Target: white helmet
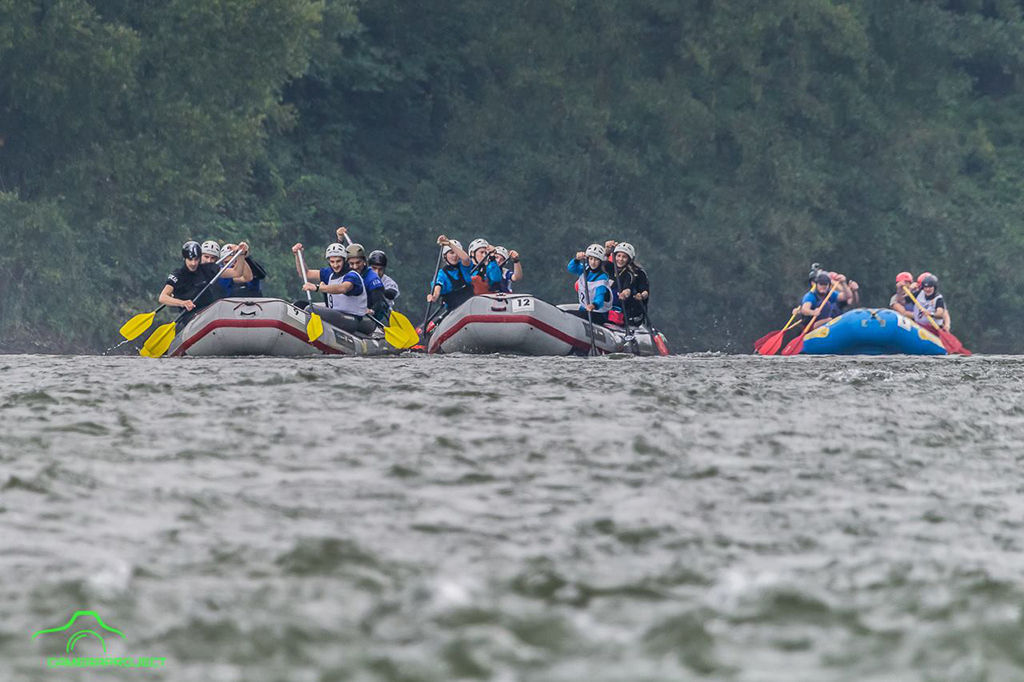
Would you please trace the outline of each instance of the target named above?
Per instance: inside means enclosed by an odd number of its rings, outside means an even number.
[[[454,245],[460,249],[462,249],[462,244],[457,240],[451,238],[450,243]],[[446,245],[442,251],[443,255],[447,255],[448,252],[452,250],[451,246]]]
[[[510,251],[506,247],[502,246],[497,246],[499,247],[495,247],[495,254],[502,256],[502,258],[507,260],[510,255]]]
[[[620,243],[614,248],[613,253],[625,253],[631,260],[635,259],[636,252],[634,247],[630,244],[625,242]]]
[[[594,243],[588,246],[585,252],[586,257],[592,257],[597,258],[600,260],[604,260],[606,253],[605,249],[602,245]]]
[[[490,246],[487,240],[481,238],[477,238],[470,243],[468,254],[472,254],[478,249]]]
[[[235,245],[231,244],[225,244],[220,250],[219,255],[221,259],[225,259],[232,254],[235,249]]]
[[[201,248],[202,254],[216,257],[220,256],[221,248],[217,241],[209,240],[202,243]]]
[[[339,243],[333,243],[327,247],[325,255],[326,258],[339,257],[344,259],[347,258],[347,250],[345,246]]]

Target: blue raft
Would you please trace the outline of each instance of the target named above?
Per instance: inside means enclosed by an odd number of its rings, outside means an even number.
[[[802,354],[871,355],[896,354],[925,355],[946,355],[947,352],[938,336],[923,328],[912,320],[889,309],[873,309],[862,308],[849,311],[808,333],[804,340]]]

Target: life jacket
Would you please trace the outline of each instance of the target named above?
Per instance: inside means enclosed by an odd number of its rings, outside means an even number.
[[[818,319],[821,320],[837,317],[841,314],[840,309],[836,302],[831,300],[833,293],[827,294],[828,300],[822,309]],[[816,290],[813,294],[816,301],[812,304],[812,308],[816,309],[821,306],[825,296],[821,295]]]
[[[342,294],[327,294],[327,304],[329,308],[350,315],[358,317],[362,317],[366,315],[367,307],[367,299],[365,283],[360,289],[359,294],[353,294],[351,288],[348,293]],[[340,283],[344,278],[347,273],[336,273],[332,271],[328,284]]]
[[[477,273],[472,276],[472,286],[474,295],[478,295],[490,293],[491,289],[485,275],[482,273]]]
[[[925,309],[940,328],[944,325],[944,320],[935,317],[935,313],[937,308],[936,303],[941,296],[937,291],[933,298],[928,299],[922,291],[915,295],[919,305],[914,306],[912,311],[916,322],[921,325],[931,329],[932,324],[925,312]]]
[[[608,294],[600,308],[595,307],[594,312],[601,313],[605,313],[612,309],[611,281],[607,279],[603,279],[587,280],[589,269],[584,269],[584,272],[580,275],[576,285],[581,308],[585,308],[589,304],[593,303],[596,298],[597,289],[601,287],[608,289]],[[595,275],[604,274],[599,272],[594,272]]]
[[[440,270],[438,274],[442,274],[451,282],[452,290],[448,293],[443,295],[442,300],[446,306],[451,310],[456,308],[460,305],[474,296],[474,288],[463,276],[460,266],[457,264],[453,266],[447,265]]]

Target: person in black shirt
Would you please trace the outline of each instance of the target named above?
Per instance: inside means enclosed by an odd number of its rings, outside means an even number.
[[[614,249],[611,257],[604,265],[605,270],[614,285],[618,302],[631,325],[638,325],[644,322],[646,304],[650,293],[647,272],[635,262],[635,247],[626,242],[618,243],[611,241],[606,243],[606,247]]]
[[[189,241],[182,246],[184,265],[168,275],[159,297],[159,303],[171,307],[181,307],[190,312],[202,308],[216,301],[218,286],[209,286],[198,300],[194,300],[208,283],[216,279],[221,267],[215,263],[201,263],[201,247],[196,241]],[[240,257],[232,266],[224,271],[220,276],[230,278],[245,276],[244,261]],[[248,251],[248,245],[244,242],[238,245],[244,256]]]

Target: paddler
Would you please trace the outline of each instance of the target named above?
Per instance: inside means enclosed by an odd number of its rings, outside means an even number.
[[[261,296],[259,282],[256,278],[253,270],[250,265],[250,259],[248,255],[239,261],[244,271],[243,276],[234,278],[222,276],[218,282],[222,290],[222,297],[237,296]],[[223,246],[219,253],[219,263],[226,263],[237,247],[235,244],[228,243]]]
[[[461,243],[444,235],[439,235],[437,242],[442,248],[443,267],[439,269],[431,292],[427,297],[428,304],[441,300],[448,311],[454,310],[463,303],[473,297],[473,287],[471,283],[472,269],[470,257],[462,248]]]
[[[610,242],[613,246],[611,260],[605,262],[605,270],[611,279],[617,299],[630,324],[638,325],[644,322],[646,304],[649,298],[649,281],[646,271],[636,263],[636,249],[628,242]]]
[[[830,296],[828,292],[833,286],[833,279],[827,271],[820,270],[815,278],[815,288],[805,294],[796,312],[804,316],[808,321],[817,316],[813,328],[817,328],[840,314],[837,303],[850,295],[846,284],[844,275],[839,275],[835,281],[835,286]]]
[[[365,313],[382,322],[386,319],[390,311],[385,294],[384,285],[376,271],[368,266],[366,254],[363,245],[356,243],[352,243],[347,246],[347,262],[350,269],[358,274],[363,280],[367,300]]]
[[[201,245],[201,264],[216,263],[220,257],[221,248],[218,242],[213,240],[206,240]]]
[[[492,290],[505,293],[512,293],[512,283],[521,281],[523,277],[523,271],[518,252],[514,250],[510,250],[503,246],[494,247],[493,258],[501,273],[501,281],[496,285],[492,285]],[[513,264],[509,270],[504,267],[509,263]]]
[[[906,270],[897,274],[895,282],[895,292],[890,300],[890,308],[903,316],[914,319],[914,303],[906,291],[907,287],[913,292],[916,288],[912,274]]]
[[[198,310],[214,302],[218,297],[217,286],[210,286],[197,301],[192,300],[206,285],[217,277],[222,266],[214,262],[202,263],[202,248],[198,242],[190,241],[181,246],[184,265],[168,275],[163,288],[158,298],[160,304],[170,307],[180,307],[189,312]],[[248,245],[243,241],[238,246],[242,253],[229,268],[220,275],[231,278],[244,276],[244,255],[248,250]],[[182,319],[180,323],[184,324],[191,316]]]
[[[381,250],[374,250],[369,255],[367,259],[368,265],[376,272],[382,283],[384,288],[384,294],[388,307],[389,313],[394,307],[395,300],[400,296],[400,290],[395,280],[385,273],[386,268],[388,264],[388,259],[386,253]]]
[[[329,244],[325,253],[329,266],[318,270],[308,270],[303,272],[299,259],[299,251],[303,250],[303,244],[297,243],[292,248],[295,258],[297,270],[304,279],[303,290],[321,293],[326,296],[327,305],[314,304],[313,308],[325,321],[348,332],[359,332],[369,336],[377,326],[366,316],[367,308],[367,298],[363,279],[360,274],[348,269],[347,250],[344,245],[337,243]]]
[[[613,296],[610,279],[604,269],[606,253],[605,248],[599,244],[592,244],[584,251],[577,252],[573,260],[568,261],[567,271],[579,276],[576,285],[580,306],[577,311],[567,311],[584,319],[590,318],[595,324],[605,324],[608,320],[608,313],[612,307]]]
[[[924,273],[920,279],[920,292],[914,294],[919,305],[914,307],[914,320],[927,329],[934,329],[928,315],[943,329],[950,331],[951,319],[942,294],[938,293],[938,278],[930,273]]]
[[[472,267],[472,282],[474,294],[478,295],[500,290],[502,279],[502,273],[493,256],[496,249],[484,239],[478,238],[470,242],[469,251]]]

